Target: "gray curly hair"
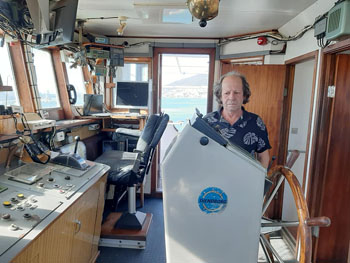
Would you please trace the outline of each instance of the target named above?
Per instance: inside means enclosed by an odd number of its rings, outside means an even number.
[[[218,82],[218,83],[215,84],[214,90],[214,94],[219,105],[220,108],[222,105],[221,96],[222,98],[222,83],[225,78],[231,76],[236,76],[241,78],[243,87],[243,97],[244,95],[243,104],[244,104],[248,103],[251,95],[251,91],[250,90],[249,85],[244,75],[236,71],[231,71],[221,76],[221,77]]]

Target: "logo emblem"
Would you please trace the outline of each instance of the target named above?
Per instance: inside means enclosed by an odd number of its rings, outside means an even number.
[[[200,209],[204,212],[209,214],[212,213],[218,213],[224,210],[226,206],[227,202],[227,195],[220,188],[214,187],[211,187],[204,189],[201,193],[198,198],[198,204]]]

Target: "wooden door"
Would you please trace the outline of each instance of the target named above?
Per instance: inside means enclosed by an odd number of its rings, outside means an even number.
[[[67,210],[64,214],[57,219],[51,226],[44,230],[39,237],[32,242],[16,256],[14,260],[11,261],[11,263],[26,263],[30,262],[41,263],[46,263],[50,262],[55,263],[66,262],[70,262],[70,257],[73,243],[73,238],[74,224],[72,219],[74,215],[73,210]]]
[[[350,98],[350,55],[337,55],[335,80],[336,92],[333,104],[330,127],[330,133],[328,143],[328,148],[326,153],[326,167],[325,169],[323,189],[319,189],[319,199],[321,203],[321,207],[320,214],[329,217],[332,223],[330,227],[320,229],[317,249],[316,262],[331,262],[344,263],[349,262],[350,258],[349,252],[350,238],[350,171],[350,108],[349,104]]]
[[[83,263],[90,262],[92,257],[96,255],[92,255],[93,247],[92,243],[93,243],[95,231],[95,224],[97,215],[96,212],[98,211],[97,206],[98,206],[99,190],[99,186],[100,185],[96,184],[86,192],[74,205],[72,209],[76,211],[73,222],[77,225],[74,232],[74,237],[71,257],[70,262],[79,263],[79,262]]]
[[[286,69],[286,65],[241,65],[223,64],[222,69],[222,74],[232,71],[237,71],[244,75],[250,85],[251,93],[250,101],[244,106],[246,110],[258,114],[263,120],[268,130],[270,143],[272,148],[270,151],[270,157],[276,156],[278,161],[278,155],[280,144],[280,139],[283,105]]]

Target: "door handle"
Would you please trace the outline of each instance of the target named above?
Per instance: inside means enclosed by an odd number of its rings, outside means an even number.
[[[80,232],[81,226],[81,222],[80,221],[76,219],[75,221],[74,219],[74,223],[75,223],[77,227],[76,226],[75,234],[78,234],[76,233]]]

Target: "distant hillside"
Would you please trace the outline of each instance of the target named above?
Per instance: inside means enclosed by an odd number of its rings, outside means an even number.
[[[183,86],[208,86],[208,75],[206,74],[197,74],[197,75],[179,80],[173,82],[165,86],[178,86],[176,87]]]

